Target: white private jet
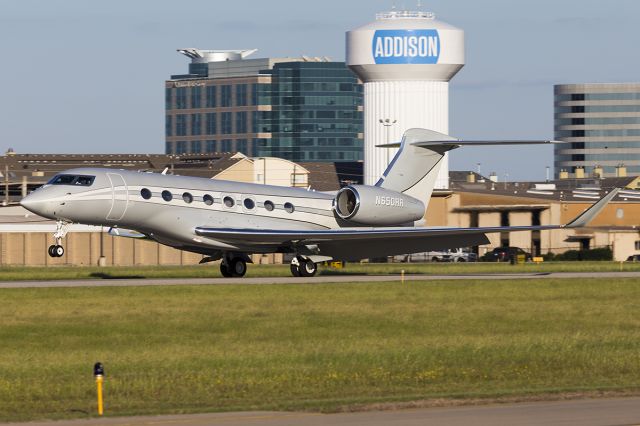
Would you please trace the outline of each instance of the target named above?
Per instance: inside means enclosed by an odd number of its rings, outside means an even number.
[[[202,262],[222,260],[220,267],[223,276],[243,277],[252,253],[292,253],[291,273],[295,276],[313,276],[317,270],[317,263],[333,259],[352,260],[484,244],[489,243],[485,233],[583,227],[618,193],[616,188],[567,225],[461,228],[417,226],[423,220],[444,153],[461,146],[548,143],[553,141],[464,141],[426,129],[410,129],[405,132],[401,143],[385,145],[400,148],[382,176],[374,186],[349,185],[334,193],[247,183],[100,168],[82,168],[69,170],[56,176],[21,201],[22,206],[37,214],[57,221],[56,244],[49,248],[49,255],[55,257],[65,254],[61,243],[69,223],[110,226],[112,234],[153,240],[179,249],[206,255]]]

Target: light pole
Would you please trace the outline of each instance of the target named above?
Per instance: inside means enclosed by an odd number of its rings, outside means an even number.
[[[388,118],[385,119],[379,119],[379,123],[381,123],[386,129],[386,144],[390,144],[390,134],[391,126],[392,126],[398,121],[395,119],[392,120]],[[389,158],[389,147],[386,147],[386,166],[388,166],[390,161]]]

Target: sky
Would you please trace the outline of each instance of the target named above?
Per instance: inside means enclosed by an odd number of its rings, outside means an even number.
[[[172,74],[186,73],[189,60],[176,52],[176,48],[193,47],[204,49],[260,49],[253,57],[325,56],[344,61],[345,32],[374,20],[375,13],[392,8],[416,10],[418,1],[368,0],[326,0],[313,2],[297,0],[245,1],[209,0],[67,1],[45,0],[0,0],[0,80],[3,84],[0,100],[0,152],[11,148],[20,153],[162,153],[164,149],[164,82]],[[566,83],[639,81],[640,75],[637,24],[640,13],[640,1],[634,0],[463,0],[422,0],[422,10],[434,12],[438,19],[466,30],[466,65],[450,82],[450,135],[470,139],[553,139],[553,85]],[[550,145],[521,148],[461,148],[451,153],[450,170],[480,170],[482,174],[497,173],[500,179],[519,180],[545,179],[545,166],[553,166],[553,153]]]

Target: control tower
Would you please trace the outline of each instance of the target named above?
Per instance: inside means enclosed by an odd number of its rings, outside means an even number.
[[[375,21],[347,32],[346,37],[346,63],[364,83],[364,184],[374,184],[384,171],[397,150],[375,146],[399,141],[405,130],[416,127],[429,129],[448,134],[449,130],[449,80],[464,66],[464,31],[436,19],[431,12],[392,11],[377,14]],[[445,155],[435,188],[448,188],[448,157]]]

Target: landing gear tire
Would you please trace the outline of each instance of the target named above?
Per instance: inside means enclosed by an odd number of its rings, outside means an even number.
[[[220,265],[220,271],[223,276],[227,278],[234,277],[242,277],[246,274],[247,270],[247,266],[245,260],[241,258],[232,258],[229,262],[223,261]]]
[[[292,263],[290,266],[290,270],[292,275],[295,277],[300,277],[300,271],[298,265],[296,265]]]
[[[310,260],[304,260],[300,262],[299,270],[300,276],[305,277],[313,277],[317,272],[317,264]]]
[[[48,249],[48,253],[50,257],[62,257],[64,254],[64,248],[60,245],[50,245]]]
[[[242,277],[246,274],[247,270],[247,266],[245,261],[244,260],[239,258],[234,258],[231,262],[228,268],[231,274],[231,276],[236,277]]]
[[[220,264],[220,271],[223,277],[228,278],[232,277],[231,271],[229,269],[227,264],[223,262],[221,263]]]

